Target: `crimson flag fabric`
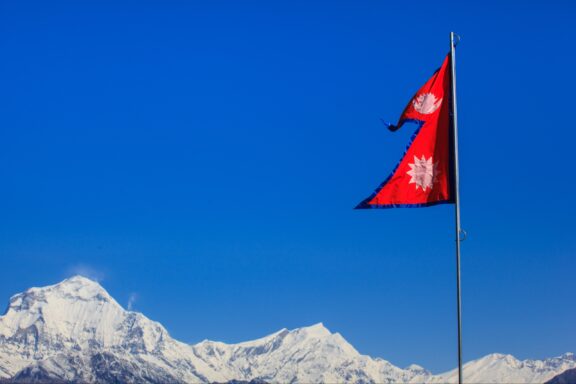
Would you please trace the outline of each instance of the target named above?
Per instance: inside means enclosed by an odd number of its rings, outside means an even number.
[[[407,207],[422,207],[445,203],[454,203],[451,147],[452,147],[450,102],[451,98],[451,88],[450,55],[448,55],[442,65],[424,85],[419,89],[404,110],[396,126],[390,125],[390,130],[397,130],[406,122],[416,123],[418,127],[404,155],[392,173],[376,190],[371,196],[361,202],[355,209]]]

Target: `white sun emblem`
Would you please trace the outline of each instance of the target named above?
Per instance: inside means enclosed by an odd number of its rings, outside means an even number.
[[[425,93],[416,97],[412,102],[414,109],[418,112],[422,114],[430,114],[436,111],[440,106],[443,98],[438,99],[434,94],[430,93]]]
[[[436,180],[438,162],[434,163],[432,157],[427,160],[423,154],[420,159],[416,156],[414,156],[414,163],[408,164],[412,170],[407,171],[407,174],[411,176],[410,184],[416,184],[416,189],[421,188],[425,191],[429,188],[432,189],[433,184]]]

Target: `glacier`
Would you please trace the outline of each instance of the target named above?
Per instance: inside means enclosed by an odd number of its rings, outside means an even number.
[[[331,332],[322,323],[292,330],[284,329],[256,340],[234,344],[206,340],[193,345],[174,340],[161,324],[151,320],[140,313],[126,310],[114,300],[100,284],[82,276],[74,276],[57,284],[40,288],[32,288],[11,297],[5,314],[0,317],[0,382],[77,383],[223,383],[235,381],[281,383],[457,383],[457,370],[436,375],[415,364],[405,368],[397,367],[385,360],[361,354],[338,333]],[[569,369],[576,368],[576,358],[571,352],[561,356],[542,360],[519,360],[510,355],[492,354],[464,364],[464,378],[466,383],[543,383]]]

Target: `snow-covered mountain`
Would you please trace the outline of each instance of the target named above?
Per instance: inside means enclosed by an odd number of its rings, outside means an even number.
[[[97,283],[78,275],[55,285],[41,288],[33,288],[12,297],[6,313],[0,317],[0,379],[21,382],[130,383],[188,383],[225,382],[236,380],[287,383],[434,383],[457,382],[455,371],[436,376],[415,364],[403,369],[384,360],[359,354],[340,334],[331,332],[321,324],[289,331],[285,329],[257,340],[236,344],[206,341],[191,346],[172,339],[163,326],[138,313],[125,310]],[[571,353],[553,359],[520,361],[509,355],[493,354],[464,365],[465,382],[488,383],[507,382],[522,383],[544,382],[570,368],[576,368],[576,358]]]
[[[161,382],[181,382],[226,381],[229,377],[213,370],[191,352],[191,347],[172,339],[161,325],[148,319],[140,313],[126,311],[97,283],[83,277],[77,276],[55,285],[42,288],[33,288],[12,297],[6,314],[0,317],[0,377],[47,376],[65,380],[85,382],[106,381],[104,378],[112,367],[125,375],[143,375],[140,381]]]

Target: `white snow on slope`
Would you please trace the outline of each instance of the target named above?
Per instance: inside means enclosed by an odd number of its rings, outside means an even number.
[[[382,359],[362,355],[339,334],[331,332],[321,324],[292,330],[284,329],[263,338],[238,344],[204,341],[195,345],[189,345],[173,340],[163,326],[138,313],[124,310],[99,284],[77,275],[58,284],[42,288],[32,288],[11,298],[8,310],[0,319],[0,378],[18,377],[25,379],[34,375],[47,375],[51,378],[81,382],[96,382],[107,383],[119,379],[123,382],[143,382],[154,383],[173,382],[192,383],[258,379],[276,383],[396,383],[400,382],[427,383],[456,382],[456,371],[435,376],[415,364],[403,370]],[[466,383],[497,383],[509,382],[522,383],[543,382],[567,369],[576,367],[575,355],[567,354],[553,359],[520,361],[509,355],[493,354],[466,364],[464,374]]]
[[[576,360],[573,353],[567,353],[558,357],[541,360],[518,360],[514,356],[494,353],[486,356],[480,359],[472,361],[464,365],[463,370],[463,376],[467,382],[474,383],[543,383],[560,373],[575,366]],[[458,383],[457,370],[451,371],[433,378],[432,383]]]
[[[5,361],[0,366],[0,377],[11,377],[24,367],[34,362],[63,354],[91,353],[105,351],[123,356],[137,356],[149,362],[151,365],[172,370],[177,367],[180,378],[190,381],[214,381],[227,380],[227,376],[211,370],[199,359],[192,354],[190,346],[173,340],[161,325],[148,319],[140,313],[126,311],[97,283],[83,277],[75,276],[58,284],[42,288],[32,288],[23,293],[13,296],[6,314],[0,317],[0,362]]]

